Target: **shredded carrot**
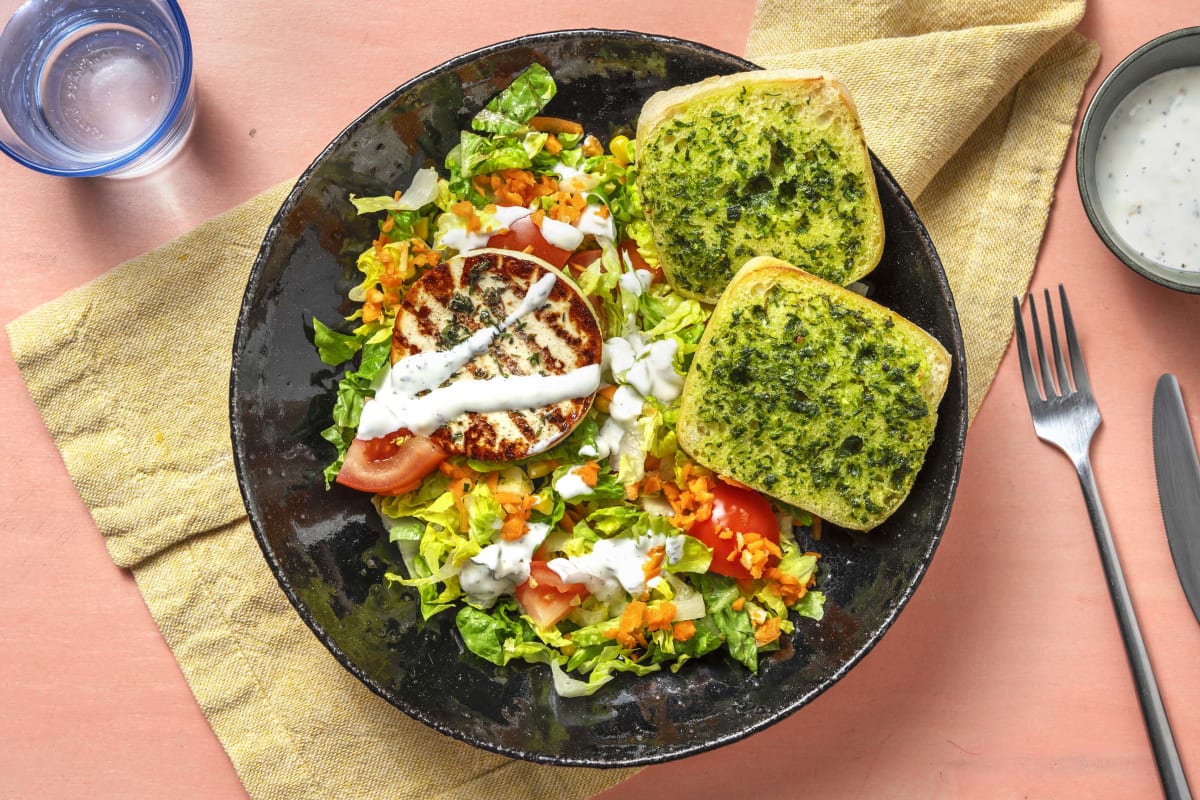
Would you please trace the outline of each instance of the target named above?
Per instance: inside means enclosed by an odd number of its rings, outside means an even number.
[[[676,614],[676,608],[673,603],[666,601],[653,606],[648,606],[644,615],[647,630],[651,632],[669,629]]]
[[[777,567],[770,567],[764,573],[764,577],[767,581],[767,590],[779,596],[784,603],[790,606],[804,597],[810,588],[816,584],[815,576],[810,578],[808,582],[802,584],[799,579],[792,575],[783,572]]]
[[[676,641],[683,642],[690,640],[696,633],[695,623],[691,620],[685,620],[674,623],[672,630],[673,637]]]
[[[622,613],[615,628],[605,632],[605,636],[616,640],[623,647],[631,649],[636,646],[645,644],[644,635],[642,631],[646,609],[646,604],[639,600],[634,600],[628,604]]]
[[[539,197],[552,194],[558,191],[558,180],[552,176],[535,176],[532,171],[514,168],[502,170],[472,179],[473,187],[482,194],[491,196],[499,204],[528,206],[533,200]]]
[[[646,582],[661,575],[663,562],[665,557],[665,546],[660,545],[650,549],[647,560],[643,564],[643,571]]]
[[[647,473],[642,482],[642,492],[649,495],[661,493],[663,486],[660,478],[657,473]]]
[[[544,148],[549,154],[556,155],[562,151],[563,147],[555,135],[549,135],[543,145]]]
[[[538,498],[533,495],[522,495],[511,492],[496,492],[493,496],[507,514],[500,530],[502,540],[511,541],[519,538],[525,533],[531,510],[538,502]]]
[[[822,521],[820,517],[813,516],[811,529],[812,533],[812,537],[814,541],[820,541],[821,537]]]
[[[757,644],[761,646],[772,642],[779,638],[780,634],[780,618],[772,616],[767,618],[762,624],[757,626],[755,632],[755,639]]]
[[[453,499],[455,506],[459,513],[460,526],[460,532],[465,532],[469,530],[469,514],[464,501],[464,495],[468,487],[465,481],[457,480],[452,480],[449,485],[449,490]]]
[[[587,201],[583,194],[578,192],[557,191],[552,197],[553,203],[547,211],[548,216],[555,220],[566,223],[573,223],[578,222],[587,206]]]
[[[578,475],[585,485],[594,488],[597,484],[599,476],[599,463],[595,461],[588,461],[587,463],[572,470],[574,474]]]
[[[527,519],[517,514],[509,514],[503,523],[500,531],[501,539],[505,541],[512,541],[521,538],[524,534],[527,522]]]
[[[499,477],[499,471],[492,471],[487,474],[486,484],[490,493],[495,495],[497,489]]]
[[[475,210],[473,204],[468,200],[462,200],[451,205],[450,210],[452,213],[460,217],[467,218],[475,214]]]
[[[576,121],[547,116],[534,116],[528,121],[528,125],[532,130],[549,133],[566,133],[578,135],[583,133],[583,126]]]
[[[603,413],[609,413],[613,398],[617,389],[617,385],[610,385],[601,388],[597,392],[595,400],[596,407]]]
[[[711,490],[709,479],[705,474],[692,477],[695,467],[690,463],[685,463],[681,467],[675,484],[664,484],[663,490],[675,513],[671,521],[673,525],[684,530],[689,530],[695,522],[710,519],[714,496]]]
[[[623,492],[625,499],[626,499],[632,502],[638,499],[640,492],[640,484],[636,482],[625,484]]]
[[[440,463],[438,467],[439,471],[451,478],[461,479],[469,482],[473,485],[479,474],[467,467],[445,460]]]
[[[599,140],[594,136],[589,134],[584,140],[581,147],[582,153],[585,157],[590,157],[603,154],[604,150],[603,146]]]
[[[729,606],[735,611],[742,611],[745,605],[745,597],[739,596]]]
[[[768,582],[767,590],[777,595],[785,604],[790,606],[804,597],[808,590],[808,586],[801,585],[799,579],[792,575],[783,572],[777,568],[769,568],[764,575]]]
[[[738,561],[750,574],[755,579],[762,577],[769,561],[773,558],[778,559],[783,556],[779,546],[761,534],[753,532],[742,533],[736,533],[737,545],[735,552]]]

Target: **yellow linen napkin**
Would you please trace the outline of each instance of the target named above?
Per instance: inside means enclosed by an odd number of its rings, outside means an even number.
[[[337,663],[301,622],[271,576],[250,530],[236,485],[227,422],[227,396],[232,336],[243,288],[263,233],[289,188],[283,184],[168,244],[12,322],[7,329],[16,362],[116,563],[130,569],[199,703],[253,798],[332,798],[584,798],[616,783],[633,772],[559,769],[505,759],[464,746],[411,720],[368,691]],[[860,105],[870,144],[917,201],[948,269],[967,336],[974,413],[1010,334],[1008,298],[1027,286],[1059,167],[1084,82],[1096,63],[1095,47],[1069,32],[1082,12],[1082,3],[944,3],[809,4],[792,11],[783,0],[762,0],[756,12],[748,56],[765,66],[825,66],[844,80]]]

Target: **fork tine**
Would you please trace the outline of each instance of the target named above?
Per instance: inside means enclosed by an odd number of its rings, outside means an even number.
[[[1036,301],[1031,292],[1029,296],[1029,306],[1031,313],[1035,345],[1036,349],[1045,397],[1049,399],[1056,396],[1056,387],[1051,374],[1049,361],[1044,348],[1040,322],[1036,309]],[[1048,306],[1047,310],[1052,316],[1052,311]]]
[[[1091,393],[1091,387],[1086,368],[1073,323],[1068,300],[1063,285],[1059,283],[1059,294],[1062,308],[1063,322],[1074,381],[1077,390]]]
[[[1071,390],[1071,382],[1061,348],[1055,321],[1051,297],[1048,289],[1045,289],[1044,296],[1052,350],[1056,368],[1060,394],[1068,394]]]
[[[1026,336],[1024,318],[1021,312],[1020,298],[1013,296],[1013,305],[1018,353],[1023,382],[1028,402],[1031,406],[1042,400],[1033,368]]]

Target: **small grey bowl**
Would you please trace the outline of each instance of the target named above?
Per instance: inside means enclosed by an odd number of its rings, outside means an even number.
[[[1200,27],[1189,27],[1162,35],[1141,46],[1120,62],[1104,80],[1090,101],[1081,126],[1076,156],[1076,174],[1083,206],[1093,227],[1109,249],[1132,270],[1157,283],[1182,292],[1200,293],[1200,272],[1176,269],[1151,260],[1132,249],[1113,228],[1101,204],[1096,181],[1096,155],[1105,126],[1114,110],[1131,91],[1153,76],[1176,68],[1200,65]]]

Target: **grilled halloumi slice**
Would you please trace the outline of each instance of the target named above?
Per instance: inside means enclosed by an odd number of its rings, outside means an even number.
[[[594,310],[570,278],[540,258],[513,251],[486,249],[462,254],[426,271],[409,289],[400,305],[393,332],[391,358],[393,365],[411,355],[451,349],[485,327],[500,329],[489,346],[462,366],[444,384],[524,376],[561,376],[601,362],[603,336]],[[484,461],[515,460],[543,451],[567,435],[589,411],[595,391],[583,396],[530,408],[537,396],[520,398],[505,410],[458,414],[433,432],[430,437],[449,452]],[[526,298],[546,289],[548,273],[556,276],[543,305],[531,311]],[[490,391],[488,384],[480,383],[480,392]]]

